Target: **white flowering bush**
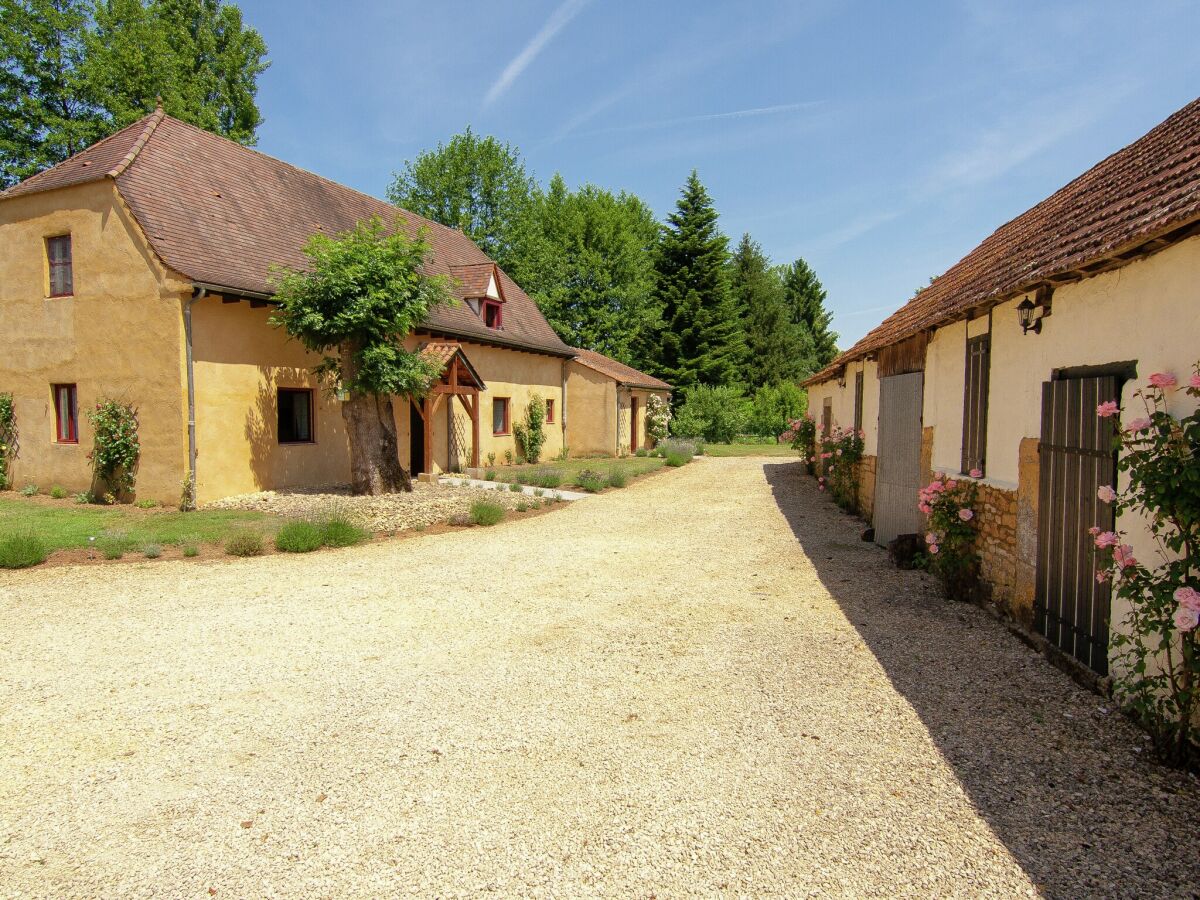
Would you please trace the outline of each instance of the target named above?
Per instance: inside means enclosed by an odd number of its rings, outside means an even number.
[[[1107,485],[1099,487],[1098,497],[1132,520],[1145,522],[1154,540],[1155,560],[1138,560],[1124,533],[1091,528],[1099,559],[1098,581],[1112,581],[1116,593],[1129,607],[1120,630],[1111,639],[1118,665],[1114,667],[1114,690],[1119,699],[1153,736],[1159,755],[1167,762],[1184,766],[1195,758],[1200,677],[1197,631],[1200,617],[1200,408],[1178,419],[1167,411],[1167,396],[1181,387],[1171,373],[1154,373],[1148,387],[1133,394],[1142,414],[1128,420],[1117,434],[1118,470],[1128,474],[1128,485],[1121,493]],[[1200,400],[1200,366],[1198,362],[1184,393]],[[1105,419],[1121,412],[1115,400],[1099,405],[1097,415]]]
[[[656,443],[663,440],[668,436],[670,423],[672,416],[670,406],[661,396],[651,394],[646,401],[645,432]]]

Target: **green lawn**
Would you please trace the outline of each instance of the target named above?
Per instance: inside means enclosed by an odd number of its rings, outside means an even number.
[[[705,455],[716,457],[789,456],[798,457],[798,452],[789,445],[772,442],[748,444],[743,443],[725,444],[705,444]]]
[[[665,464],[665,459],[654,457],[634,457],[620,458],[603,457],[548,461],[537,465],[509,466],[497,466],[492,469],[485,467],[485,472],[494,471],[496,480],[510,482],[533,483],[532,475],[542,472],[555,471],[562,475],[562,487],[575,486],[580,473],[589,470],[597,473],[606,478],[615,471],[621,472],[631,480],[662,468]]]
[[[30,532],[40,536],[50,550],[89,547],[89,538],[99,538],[119,533],[134,547],[149,544],[168,545],[218,543],[232,531],[252,525],[264,532],[274,532],[280,523],[278,518],[263,513],[219,510],[183,513],[171,510],[143,510],[127,506],[78,505],[68,500],[48,502],[17,497],[0,497],[0,536]]]

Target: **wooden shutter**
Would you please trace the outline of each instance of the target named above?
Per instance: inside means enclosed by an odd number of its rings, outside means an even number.
[[[976,469],[986,473],[986,451],[990,356],[990,333],[967,339],[966,351],[963,428],[961,462],[961,472],[966,473]]]
[[[863,404],[864,382],[864,373],[860,371],[855,375],[854,427],[856,432],[861,431],[863,424]]]

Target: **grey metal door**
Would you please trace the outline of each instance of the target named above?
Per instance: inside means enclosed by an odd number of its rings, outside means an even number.
[[[1113,442],[1116,419],[1097,417],[1095,410],[1099,403],[1118,399],[1117,379],[1112,376],[1059,379],[1043,383],[1041,435],[1039,449],[1039,515],[1037,571],[1034,627],[1053,644],[1101,675],[1107,674],[1111,585],[1095,581],[1095,554],[1089,528],[1097,526],[1106,531],[1114,528],[1113,506],[1097,500],[1098,487],[1115,484],[1115,458]]]
[[[922,433],[923,373],[918,372],[880,378],[880,394],[878,452],[874,513],[875,541],[884,546],[899,535],[918,532],[923,524],[917,506],[920,487],[920,464]]]

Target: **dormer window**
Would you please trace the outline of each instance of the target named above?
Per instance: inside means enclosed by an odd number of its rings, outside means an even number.
[[[490,300],[485,300],[483,304],[483,317],[485,325],[489,328],[499,330],[503,328],[503,310],[501,302]]]
[[[488,329],[495,330],[503,330],[503,308],[505,301],[501,274],[494,262],[450,266],[451,274],[458,286],[458,294],[472,311],[478,315]]]

